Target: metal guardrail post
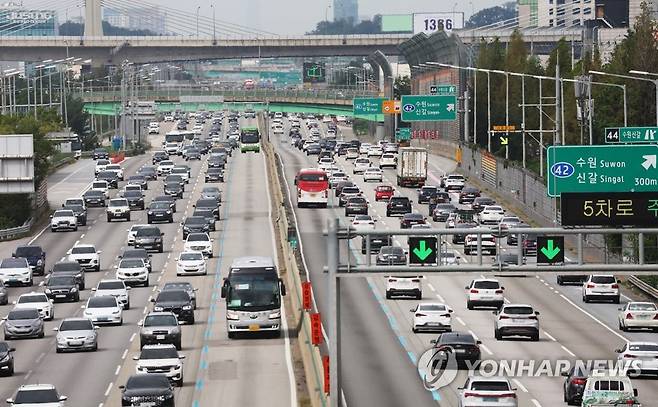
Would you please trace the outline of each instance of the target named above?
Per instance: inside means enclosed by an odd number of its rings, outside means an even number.
[[[578,264],[583,264],[584,259],[583,246],[583,239],[584,237],[582,233],[578,233],[577,238],[578,246],[577,244],[578,256]]]
[[[341,393],[340,388],[340,365],[339,367],[340,353],[340,280],[337,275],[339,262],[339,243],[337,233],[339,226],[339,219],[330,220],[328,221],[327,260],[329,276],[329,339],[330,401],[330,407],[338,407]]]
[[[642,265],[643,263],[644,265],[645,257],[644,236],[645,235],[641,231],[638,235],[638,263]]]

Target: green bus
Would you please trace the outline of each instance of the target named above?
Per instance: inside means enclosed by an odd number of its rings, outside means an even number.
[[[252,151],[257,153],[260,152],[260,136],[258,128],[252,127],[245,127],[241,129],[240,143],[240,147],[241,153]]]

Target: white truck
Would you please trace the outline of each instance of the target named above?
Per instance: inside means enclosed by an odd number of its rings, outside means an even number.
[[[397,168],[397,185],[405,187],[421,187],[426,183],[427,175],[428,153],[426,149],[414,147],[405,147],[399,149],[399,156]]]

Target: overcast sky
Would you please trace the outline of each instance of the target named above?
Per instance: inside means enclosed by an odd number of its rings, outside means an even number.
[[[313,29],[316,23],[325,19],[325,12],[332,19],[333,14],[332,9],[326,7],[332,4],[333,0],[228,0],[230,1],[215,1],[216,19],[279,34],[302,34]],[[394,14],[441,11],[452,12],[454,7],[455,11],[465,12],[466,20],[471,15],[473,10],[477,11],[483,8],[504,3],[504,0],[400,0],[359,0],[359,16],[371,17],[376,14]],[[160,4],[164,7],[183,10],[193,15],[197,12],[197,6],[201,6],[200,14],[205,16],[212,17],[211,0],[150,0],[149,3]],[[131,3],[137,6],[140,2],[135,0]]]

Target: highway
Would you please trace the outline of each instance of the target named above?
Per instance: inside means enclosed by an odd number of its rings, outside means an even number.
[[[249,255],[275,256],[269,203],[263,154],[238,154],[228,161],[226,183],[218,184],[223,191],[222,220],[217,222],[217,231],[212,233],[216,256],[208,261],[208,276],[176,277],[176,258],[183,246],[180,222],[194,211],[193,204],[199,197],[203,185],[204,161],[189,161],[192,177],[182,200],[178,200],[174,222],[157,225],[165,234],[165,252],[152,254],[153,271],[150,277],[150,287],[131,289],[131,309],[124,311],[124,325],[100,328],[98,352],[56,354],[53,329],[64,317],[81,316],[82,306],[91,293],[91,289],[101,278],[113,278],[117,258],[126,247],[126,233],[132,224],[146,223],[146,211],[132,211],[132,222],[115,221],[108,225],[103,208],[89,208],[88,226],[80,227],[78,231],[53,233],[47,229],[30,238],[0,244],[0,255],[7,258],[18,244],[31,243],[41,245],[47,253],[47,271],[76,243],[94,244],[101,251],[101,273],[86,273],[86,288],[79,303],[58,303],[55,307],[55,320],[46,322],[46,338],[10,341],[15,348],[16,374],[0,380],[0,392],[4,398],[12,397],[19,385],[29,383],[50,383],[55,385],[60,393],[68,396],[67,406],[120,406],[120,387],[135,370],[133,357],[139,355],[139,322],[152,307],[149,300],[166,281],[180,280],[190,281],[197,289],[196,325],[182,325],[185,385],[176,391],[176,404],[181,406],[232,405],[258,405],[289,406],[296,403],[295,381],[292,371],[288,336],[285,328],[281,338],[250,337],[228,340],[225,325],[225,302],[218,297],[223,274],[234,257]],[[82,160],[55,173],[49,179],[49,199],[52,207],[58,207],[66,198],[80,196],[94,178],[93,160]],[[151,154],[129,158],[122,163],[126,179],[145,164],[150,164]],[[38,285],[44,278],[37,277],[33,288],[10,288],[10,305],[0,307],[0,315],[5,316],[12,307],[11,302],[22,293],[42,290]],[[162,194],[162,186],[160,180],[150,182],[145,201]],[[159,146],[164,138],[160,135],[149,137],[152,146]],[[170,124],[161,123],[161,135],[170,130]],[[177,157],[174,162],[184,163],[183,158]],[[244,121],[243,125],[255,125]]]
[[[656,333],[640,332],[623,333],[617,327],[618,304],[584,304],[580,297],[580,286],[558,287],[554,274],[498,277],[505,289],[506,302],[531,304],[540,312],[541,333],[539,342],[512,339],[497,341],[493,334],[494,317],[490,310],[467,310],[464,288],[472,278],[481,276],[427,274],[423,280],[423,301],[440,301],[453,308],[453,330],[469,332],[482,341],[482,359],[538,361],[616,359],[615,349],[626,341],[656,341]],[[412,314],[408,311],[420,301],[408,299],[385,300],[385,279],[381,278],[349,279],[341,282],[342,336],[342,383],[347,405],[364,406],[400,406],[413,399],[415,405],[457,406],[459,397],[458,388],[463,385],[467,374],[463,371],[451,385],[431,394],[422,388],[416,369],[417,359],[437,335],[425,333],[414,334],[411,330]],[[349,220],[331,197],[328,209],[295,209],[303,247],[320,312],[325,316],[328,311],[326,275],[321,271],[326,262],[326,247],[321,233],[328,219],[339,218],[344,225]],[[521,377],[513,379],[520,406],[562,406],[562,377],[557,377]],[[292,180],[299,169],[317,166],[317,156],[309,156],[290,145],[286,130],[285,135],[272,137],[283,162],[291,195],[297,196]],[[337,163],[370,201],[370,214],[378,221],[377,229],[399,229],[398,219],[385,217],[385,203],[374,202],[374,187],[379,183],[364,183],[361,176],[352,174],[352,165],[342,157],[336,159]],[[439,177],[454,170],[455,162],[431,155],[428,184],[438,185]],[[658,396],[658,383],[652,380],[634,379],[633,383],[639,392],[640,399],[646,403]],[[396,187],[397,193],[411,197],[415,211],[427,214],[427,205],[419,209],[414,189]],[[358,237],[351,242],[353,260],[364,264]],[[462,246],[449,243],[447,248],[458,253],[463,263],[476,261],[474,257],[464,255]],[[395,171],[386,169],[384,183],[395,185]],[[349,130],[343,127],[342,132],[346,139],[353,138]],[[504,253],[519,249],[509,247],[504,243],[501,248]],[[433,227],[445,227],[429,219]],[[406,242],[399,240],[395,243],[406,248]],[[452,202],[457,205],[456,195],[452,193]],[[485,273],[485,277],[493,277],[492,273]],[[487,255],[484,262],[492,263]],[[622,303],[630,299],[622,296]],[[535,261],[529,257],[528,263]]]

